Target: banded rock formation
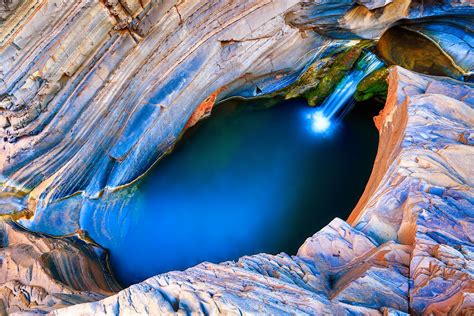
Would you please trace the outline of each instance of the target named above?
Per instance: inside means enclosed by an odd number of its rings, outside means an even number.
[[[394,240],[414,247],[410,264],[410,279],[413,284],[410,289],[410,304],[414,312],[449,312],[456,314],[462,309],[473,309],[473,269],[472,262],[474,218],[473,196],[474,162],[473,136],[474,130],[474,91],[472,86],[451,80],[415,75],[401,68],[396,68],[391,75],[387,104],[377,122],[381,131],[381,138],[373,174],[360,201],[348,220],[356,228],[379,242]]]
[[[109,296],[120,289],[111,276],[104,268],[105,256],[104,251],[73,236],[66,238],[54,238],[35,233],[28,232],[9,221],[0,222],[0,315],[22,311],[38,312],[43,313],[49,310],[75,304],[97,300]]]
[[[54,311],[53,315],[127,313],[134,314],[187,313],[255,313],[362,314],[366,315],[416,313],[456,314],[473,312],[473,249],[472,234],[474,221],[472,199],[473,160],[474,88],[470,85],[445,78],[422,76],[396,66],[390,70],[388,103],[376,121],[381,135],[379,150],[369,184],[360,202],[348,220],[353,226],[339,219],[334,220],[302,245],[295,257],[283,253],[275,256],[263,254],[242,258],[238,261],[219,264],[204,263],[182,272],[173,272],[162,274],[130,287],[113,296],[97,302],[82,304]]]
[[[404,0],[384,1],[282,1],[199,1],[97,0],[69,1],[54,0],[14,1],[0,5],[0,214],[19,214],[27,208],[36,221],[53,213],[67,224],[60,233],[68,234],[77,230],[78,213],[72,212],[67,198],[78,193],[95,200],[105,191],[116,190],[140,177],[161,156],[170,149],[184,128],[208,113],[213,103],[233,95],[249,97],[273,92],[295,81],[311,62],[335,52],[361,38],[374,39],[400,20],[437,19],[447,15],[458,20],[472,20],[473,10],[470,0],[429,2]],[[465,310],[470,307],[472,283],[471,254],[472,166],[466,165],[472,142],[472,87],[456,82],[415,75],[399,68],[392,72],[389,100],[380,124],[382,139],[379,160],[367,190],[349,221],[355,228],[338,219],[307,241],[295,257],[262,255],[242,258],[238,263],[204,264],[183,272],[169,272],[133,286],[102,301],[57,310],[57,314],[172,311],[289,312],[386,313]],[[99,299],[116,291],[97,249],[68,238],[58,239],[26,231],[2,222],[1,277],[3,308],[7,311],[45,311],[80,302]],[[468,70],[470,59],[453,52],[452,59]],[[47,212],[55,201],[65,202],[52,212]],[[90,270],[95,280],[85,279]],[[438,45],[449,50],[449,43]]]
[[[220,91],[217,101],[232,95],[252,96],[273,92],[291,83],[308,64],[360,38],[375,38],[399,20],[454,16],[459,20],[469,20],[473,13],[470,1],[442,1],[426,5],[422,2],[406,0],[388,1],[327,1],[301,2],[297,0],[253,1],[108,1],[88,0],[80,1],[36,0],[11,3],[11,9],[0,26],[0,178],[5,196],[1,208],[3,213],[28,207],[31,211],[41,211],[50,203],[78,193],[97,199],[104,190],[115,190],[137,179],[161,156],[171,148],[199,104],[216,91]]]

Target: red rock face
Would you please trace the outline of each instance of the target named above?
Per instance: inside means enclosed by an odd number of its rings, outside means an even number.
[[[187,129],[193,126],[200,120],[210,115],[213,107],[219,94],[223,89],[224,91],[224,87],[220,88],[214,92],[202,102],[199,105],[196,109],[192,114],[188,121],[183,129],[183,132]]]

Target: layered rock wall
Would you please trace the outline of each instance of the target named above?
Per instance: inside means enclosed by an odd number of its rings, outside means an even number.
[[[22,311],[38,312],[43,313],[50,310],[76,304],[98,300],[111,295],[121,288],[115,281],[106,267],[106,253],[98,247],[86,243],[75,236],[64,238],[54,238],[26,231],[11,221],[0,221],[0,315]]]
[[[279,313],[392,315],[411,314],[456,314],[473,312],[473,224],[473,178],[474,89],[471,85],[444,78],[422,76],[397,67],[390,69],[388,102],[376,121],[380,132],[380,145],[371,179],[364,195],[348,221],[352,226],[338,218],[304,242],[296,256],[261,254],[242,258],[238,261],[219,264],[204,263],[182,272],[171,272],[148,279],[104,300],[56,310],[53,315],[82,314],[113,314],[120,313],[143,314],[180,313]]]
[[[386,1],[327,1],[301,2],[297,0],[239,1],[109,1],[87,0],[79,1],[37,0],[10,2],[2,7],[4,19],[0,26],[0,179],[3,188],[1,213],[27,208],[34,212],[47,207],[49,203],[80,193],[87,197],[98,198],[104,190],[115,190],[134,181],[148,170],[157,159],[170,150],[197,108],[204,100],[217,91],[216,101],[233,95],[252,96],[273,92],[293,82],[308,64],[355,40],[362,38],[377,38],[385,30],[400,20],[441,17],[449,14],[459,20],[468,20],[473,15],[469,1],[443,1],[427,4],[408,0]]]
[[[442,1],[430,2],[402,0],[386,1],[162,1],[103,1],[17,0],[0,3],[0,214],[34,214],[36,219],[55,213],[54,219],[77,222],[77,213],[71,212],[68,197],[77,194],[98,199],[104,190],[116,190],[138,178],[173,145],[183,129],[208,114],[212,103],[232,95],[248,97],[274,92],[292,83],[309,64],[361,38],[375,38],[401,20],[427,21],[448,16],[462,26],[473,18],[472,1]],[[59,238],[27,232],[13,224],[1,222],[0,275],[1,312],[46,311],[111,295],[104,300],[57,310],[57,314],[85,313],[92,314],[188,312],[321,313],[455,313],[472,310],[472,134],[472,86],[456,81],[417,75],[398,67],[391,71],[388,102],[377,122],[382,135],[377,161],[367,191],[347,222],[337,219],[305,242],[296,256],[262,254],[219,265],[205,263],[183,272],[172,272],[155,277],[113,295],[118,289],[108,274],[100,249],[75,239]],[[412,29],[431,37],[467,73],[473,59],[453,50],[452,41],[440,41],[439,30],[410,25]],[[65,202],[51,212],[46,211],[53,201]],[[462,49],[469,49],[470,37],[463,37]]]
[[[1,63],[2,80],[0,88],[2,115],[0,168],[3,186],[20,194],[29,193],[27,206],[31,209],[41,208],[50,202],[80,192],[95,198],[105,188],[114,189],[133,181],[147,170],[157,158],[172,146],[196,107],[213,92],[241,77],[248,81],[266,75],[279,75],[281,79],[301,69],[312,59],[322,53],[331,41],[316,34],[290,27],[284,20],[285,14],[297,1],[215,1],[211,2],[181,1],[148,2],[132,1],[25,1],[17,10],[2,26]]]

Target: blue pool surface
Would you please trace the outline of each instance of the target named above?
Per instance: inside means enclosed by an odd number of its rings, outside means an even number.
[[[109,250],[111,266],[122,284],[128,285],[167,271],[185,269],[204,261],[216,263],[262,252],[274,254],[281,252],[294,254],[305,239],[315,233],[335,217],[346,218],[360,197],[370,174],[378,142],[378,134],[372,121],[370,104],[360,104],[339,124],[332,123],[329,131],[323,134],[313,132],[309,118],[315,109],[307,106],[305,101],[285,101],[265,110],[266,101],[252,101],[232,100],[217,106],[210,117],[188,130],[170,155],[164,158],[137,184],[110,197],[103,197],[108,203],[91,201],[90,212],[81,214],[81,225],[96,242]]]

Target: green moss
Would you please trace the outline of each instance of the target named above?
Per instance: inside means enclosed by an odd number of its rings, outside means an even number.
[[[283,94],[286,99],[301,97],[306,98],[309,105],[314,106],[319,104],[328,96],[329,96],[339,82],[349,70],[353,68],[355,63],[359,58],[364,49],[373,46],[373,42],[369,41],[363,41],[336,55],[322,59],[312,64],[302,76],[294,83],[288,87],[278,92],[277,94]]]
[[[363,101],[368,99],[373,98],[384,100],[386,99],[388,88],[388,83],[387,78],[389,73],[388,68],[384,67],[375,71],[362,80],[357,87],[354,97],[356,101]]]

